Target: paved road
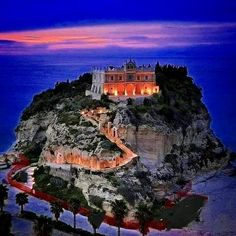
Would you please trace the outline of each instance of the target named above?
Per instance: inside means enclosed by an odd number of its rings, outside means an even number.
[[[194,181],[192,187],[194,192],[207,195],[209,199],[206,205],[203,209],[200,216],[202,222],[198,223],[194,223],[184,230],[159,231],[151,229],[149,236],[159,235],[168,236],[224,236],[235,236],[236,234],[236,189],[236,176],[229,176],[230,170],[224,170],[209,178],[209,174],[198,178]],[[35,213],[52,217],[49,206],[47,202],[31,196],[29,198],[29,204],[26,205],[25,209],[31,211],[35,212]],[[13,232],[16,232],[15,236],[26,236],[32,234],[27,234],[32,228],[31,223],[24,220],[20,220],[13,216]],[[5,209],[15,215],[19,212],[19,207],[15,203],[15,194],[21,191],[17,189],[9,186],[9,197]],[[92,232],[92,229],[85,216],[77,215],[77,225],[83,229]],[[105,235],[116,235],[116,228],[103,223],[98,232]],[[60,219],[68,224],[72,225],[73,217],[69,211],[65,211]],[[135,236],[140,235],[138,231],[121,229],[121,236]],[[0,170],[0,182],[4,179],[7,172],[7,170]],[[61,235],[58,231],[56,235]]]
[[[53,217],[50,211],[50,206],[48,202],[39,199],[32,196],[29,196],[29,203],[25,206],[25,210],[34,212],[39,215],[44,215],[49,217]],[[14,215],[17,215],[19,211],[19,206],[15,204],[15,195],[21,191],[13,187],[9,186],[8,185],[9,190],[8,195],[8,200],[6,201],[6,205],[5,210],[10,212]],[[77,224],[78,227],[88,231],[93,232],[93,230],[86,217],[78,214],[76,218]],[[116,235],[116,231],[117,231],[116,227],[111,226],[104,223],[100,226],[98,232],[105,235]],[[22,234],[19,233],[20,231],[25,232],[23,231],[27,229],[29,233],[30,229],[30,225],[26,226],[27,224],[26,222],[22,223],[22,227],[18,222],[20,220],[17,220],[13,222],[13,231],[18,232],[16,236],[20,235],[27,236],[27,234]],[[62,221],[73,226],[73,216],[70,212],[65,210],[60,219]],[[140,235],[138,231],[122,229],[122,235],[129,236],[135,236]],[[8,170],[1,170],[0,173],[0,183],[4,179]],[[22,229],[20,228],[23,227]]]

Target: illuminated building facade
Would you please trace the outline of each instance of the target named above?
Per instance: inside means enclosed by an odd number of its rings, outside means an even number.
[[[91,95],[95,99],[100,99],[102,93],[109,95],[112,98],[118,97],[119,98],[135,97],[144,96],[149,96],[153,94],[159,92],[159,86],[156,85],[155,76],[155,72],[154,68],[150,65],[146,66],[137,66],[135,61],[131,60],[127,62],[121,67],[116,67],[110,66],[104,70],[98,70],[100,69],[93,70],[93,75],[92,86],[90,91],[86,91],[86,95]]]

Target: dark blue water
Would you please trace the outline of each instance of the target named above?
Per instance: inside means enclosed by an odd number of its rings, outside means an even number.
[[[7,150],[15,140],[14,130],[17,125],[22,110],[31,102],[33,95],[41,91],[54,86],[55,82],[70,79],[74,79],[80,74],[84,72],[91,71],[92,66],[101,66],[110,64],[119,65],[128,57],[99,56],[101,57],[66,55],[47,55],[45,56],[0,56],[0,152]],[[235,78],[236,72],[236,65],[235,67],[236,58],[232,56],[228,57],[224,55],[210,55],[202,53],[200,56],[187,53],[181,53],[181,55],[162,56],[163,54],[150,56],[150,54],[142,57],[136,57],[136,61],[141,64],[150,63],[154,64],[157,60],[161,63],[167,63],[187,66],[190,74],[198,85],[203,88],[204,101],[208,108],[212,117],[212,127],[217,136],[221,139],[226,146],[236,151],[236,98],[235,94],[236,86],[236,82]]]

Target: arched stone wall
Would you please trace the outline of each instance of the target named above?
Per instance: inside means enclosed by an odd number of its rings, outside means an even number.
[[[126,89],[125,87],[126,93],[126,95],[129,96],[133,96],[135,93],[135,84],[129,83],[131,84],[126,84]]]

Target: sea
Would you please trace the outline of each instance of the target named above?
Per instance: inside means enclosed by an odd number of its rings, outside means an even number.
[[[200,50],[194,49],[176,51],[131,53],[119,55],[119,52],[106,54],[101,52],[93,54],[65,53],[46,55],[0,55],[0,154],[10,149],[15,141],[15,129],[19,122],[22,111],[31,103],[33,96],[49,88],[53,88],[56,82],[77,79],[80,74],[87,72],[91,72],[94,67],[102,67],[110,65],[119,66],[126,60],[131,58],[136,60],[137,64],[151,64],[155,65],[157,61],[162,64],[171,64],[187,66],[189,74],[194,80],[197,85],[202,88],[203,100],[209,110],[212,120],[211,126],[218,138],[222,141],[225,146],[231,150],[236,151],[236,59],[236,55],[232,53],[222,53],[221,49],[219,54],[213,50]]]

